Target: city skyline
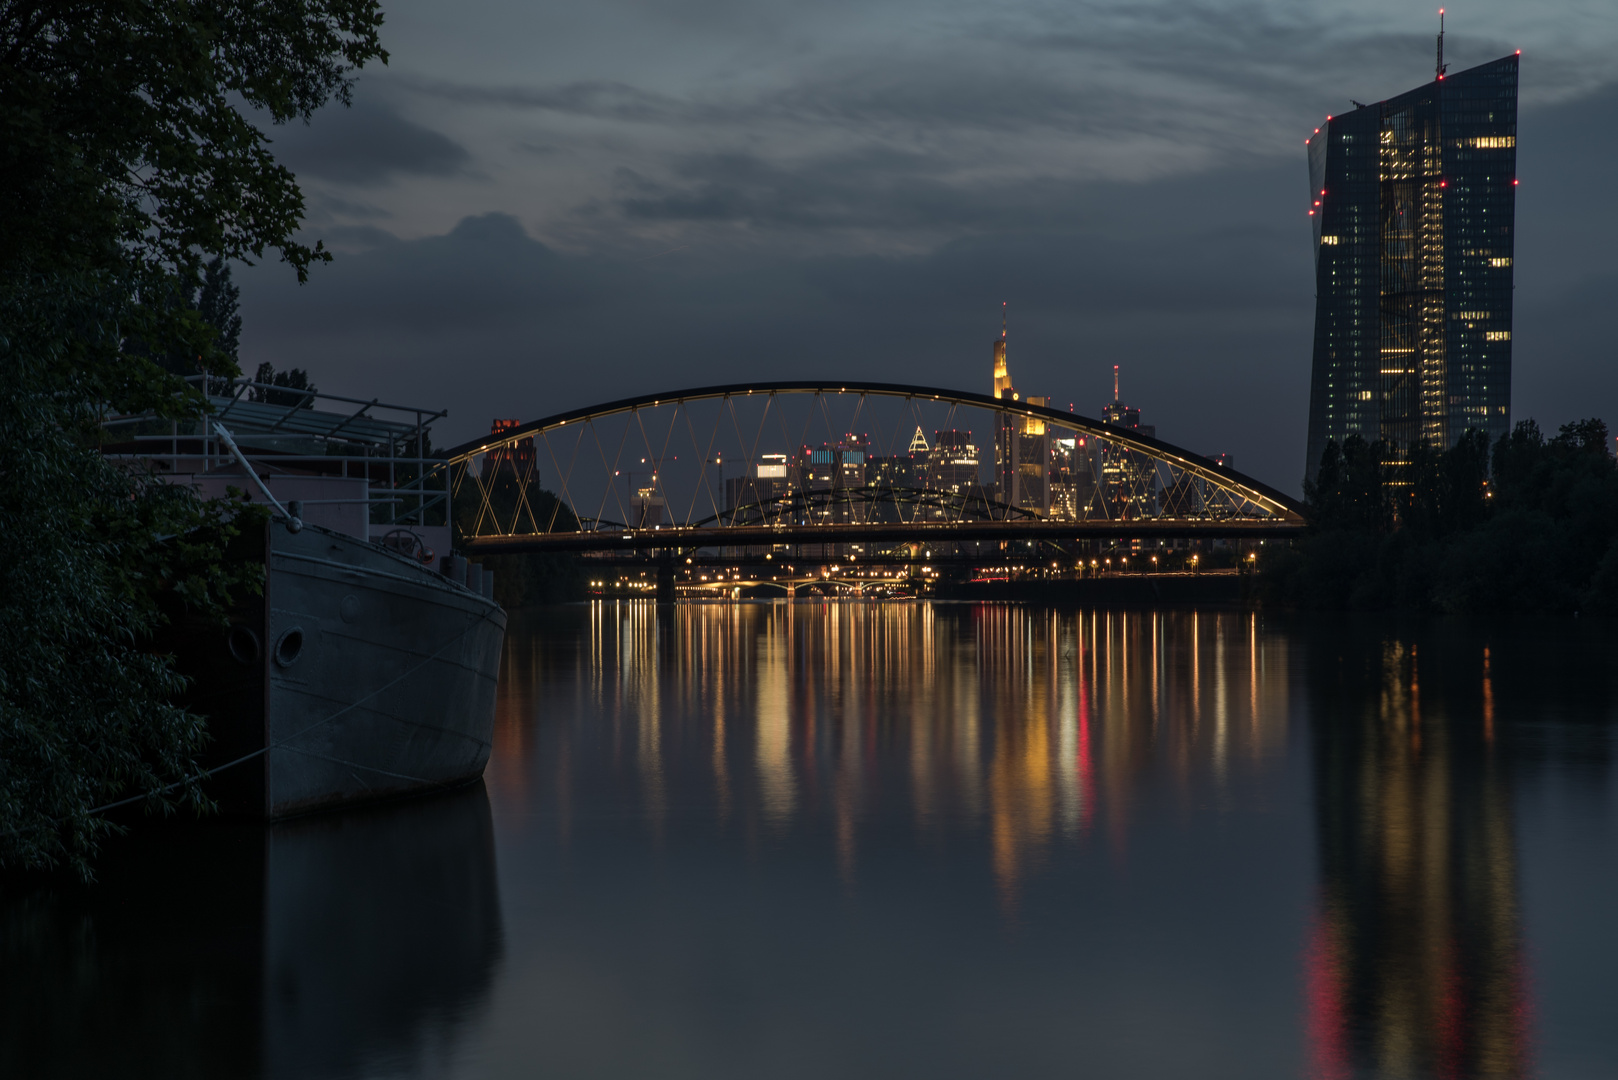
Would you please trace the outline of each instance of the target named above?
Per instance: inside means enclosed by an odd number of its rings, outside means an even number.
[[[1296,494],[1303,474],[1313,302],[1305,170],[1296,143],[1325,117],[1414,84],[1432,69],[1431,14],[1368,8],[1350,20],[1272,9],[1010,10],[996,33],[964,6],[927,17],[900,3],[862,13],[838,32],[808,13],[758,12],[737,23],[615,9],[567,17],[541,5],[520,15],[474,3],[450,25],[421,5],[389,5],[390,67],[361,79],[354,108],[271,134],[309,192],[309,239],[327,239],[339,256],[300,290],[276,264],[243,271],[244,362],[296,363],[339,392],[372,393],[379,382],[449,409],[447,440],[478,435],[493,415],[531,417],[604,399],[603,385],[631,392],[790,374],[908,380],[919,369],[947,387],[980,386],[979,326],[1007,298],[1019,307],[1018,379],[1066,404],[1124,360],[1159,426],[1183,444],[1230,451],[1254,475]],[[1529,17],[1489,4],[1450,19],[1447,52],[1457,69],[1524,49],[1512,411],[1549,427],[1609,409],[1618,392],[1598,299],[1611,291],[1605,252],[1618,225],[1598,186],[1610,149],[1584,137],[1618,101],[1617,27],[1570,5],[1546,4]],[[979,86],[986,56],[1017,77]],[[668,64],[642,64],[672,37],[684,46]],[[898,27],[904,52],[891,64],[876,58]]]

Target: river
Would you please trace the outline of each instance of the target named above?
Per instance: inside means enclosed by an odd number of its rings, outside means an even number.
[[[1618,1075],[1618,799],[1614,799],[1615,629],[1580,622],[1487,627],[1208,611],[1105,611],[927,603],[607,603],[515,614],[506,640],[493,757],[482,785],[441,797],[263,827],[221,821],[144,829],[109,846],[96,886],[48,882],[0,902],[0,1075],[38,1077],[812,1077],[1579,1078]]]

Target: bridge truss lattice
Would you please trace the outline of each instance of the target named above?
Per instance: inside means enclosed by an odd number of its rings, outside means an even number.
[[[820,542],[883,546],[1020,539],[1286,535],[1303,526],[1295,500],[1254,479],[1141,432],[1052,408],[923,386],[842,382],[733,384],[629,398],[514,425],[447,451],[463,543],[475,550],[618,550],[733,548]]]

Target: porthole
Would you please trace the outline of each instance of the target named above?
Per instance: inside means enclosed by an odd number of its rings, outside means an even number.
[[[283,668],[289,667],[297,661],[304,645],[304,633],[300,627],[292,627],[283,632],[276,642],[273,655],[275,662]]]
[[[231,628],[227,637],[227,645],[230,653],[237,662],[247,666],[259,662],[262,654],[259,636],[248,626],[238,624]]]

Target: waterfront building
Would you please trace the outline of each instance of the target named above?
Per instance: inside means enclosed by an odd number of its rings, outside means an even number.
[[[1356,434],[1370,442],[1383,440],[1397,456],[1420,441],[1445,449],[1474,427],[1495,438],[1509,431],[1518,56],[1509,56],[1451,75],[1444,69],[1441,31],[1435,80],[1395,97],[1328,118],[1307,141],[1317,296],[1306,468],[1313,478],[1326,443]]]

